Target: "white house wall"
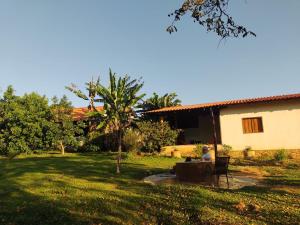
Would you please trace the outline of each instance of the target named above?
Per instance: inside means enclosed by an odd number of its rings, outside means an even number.
[[[220,120],[222,143],[230,145],[237,150],[241,150],[250,145],[254,149],[260,150],[271,149],[300,149],[300,100],[290,100],[288,101],[282,101],[278,102],[250,104],[244,105],[229,106],[226,108],[220,110]],[[243,133],[242,120],[244,118],[249,118],[252,117],[262,117],[263,127],[263,133]]]

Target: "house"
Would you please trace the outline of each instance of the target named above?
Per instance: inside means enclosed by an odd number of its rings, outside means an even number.
[[[78,108],[73,108],[72,115],[73,120],[76,121],[83,121],[88,119],[89,117],[88,113],[92,111],[87,107],[80,107]],[[96,107],[97,112],[98,111],[102,111],[103,110],[103,106],[100,106]]]
[[[91,118],[89,114],[89,113],[93,111],[88,107],[80,107],[76,108],[73,108],[72,114],[71,115],[74,122],[74,123],[83,122],[85,123],[86,127],[84,130],[85,135],[89,134],[88,133],[96,128],[98,121],[94,119],[96,118]],[[103,106],[99,106],[95,108],[97,111],[101,111],[103,110]]]
[[[246,146],[250,146],[254,149],[262,150],[289,149],[300,149],[300,94],[294,94],[266,97],[245,99],[190,105],[170,107],[149,111],[148,113],[155,117],[168,121],[172,127],[183,130],[180,140],[180,144],[186,144],[203,143],[210,144],[217,142],[216,144],[226,144],[231,146],[236,150],[243,150]]]

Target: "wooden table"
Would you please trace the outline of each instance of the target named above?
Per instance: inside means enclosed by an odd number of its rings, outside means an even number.
[[[177,178],[179,181],[192,182],[212,182],[213,180],[214,166],[213,162],[209,161],[193,161],[191,162],[182,162],[176,163],[175,169],[175,173]]]

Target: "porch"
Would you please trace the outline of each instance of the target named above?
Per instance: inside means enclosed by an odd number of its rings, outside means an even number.
[[[158,116],[160,120],[168,121],[171,127],[175,129],[180,129],[181,131],[177,141],[177,145],[190,145],[199,143],[206,144],[215,144],[215,134],[216,136],[216,144],[222,144],[221,138],[220,123],[220,113],[218,108],[212,109],[208,109],[206,108],[204,109],[183,110],[177,111],[170,111],[157,113],[156,116]]]

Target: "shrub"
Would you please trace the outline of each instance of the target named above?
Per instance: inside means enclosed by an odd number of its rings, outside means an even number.
[[[274,160],[279,161],[283,161],[287,159],[288,157],[288,155],[285,149],[281,149],[279,150],[276,152],[275,152],[274,156]]]
[[[245,151],[251,151],[252,149],[252,147],[250,146],[246,146],[244,150]]]
[[[114,133],[108,133],[106,134],[102,132],[98,131],[92,131],[88,133],[86,140],[84,144],[80,149],[79,151],[84,152],[88,152],[92,151],[89,149],[96,149],[96,147],[90,147],[93,146],[97,146],[98,150],[96,151],[105,151],[116,150],[116,145],[117,147],[115,135]]]
[[[250,146],[246,146],[244,150],[243,149],[244,158],[247,158],[248,156],[248,152],[252,150],[252,147]]]
[[[88,152],[100,152],[101,151],[101,147],[100,146],[91,144],[92,145],[88,145],[86,149]]]
[[[228,156],[230,151],[232,150],[232,146],[224,144],[222,146],[223,148],[222,153],[227,156]]]
[[[142,149],[143,150],[147,152],[160,151],[161,147],[165,146],[174,145],[176,142],[179,132],[179,130],[174,130],[169,126],[168,122],[143,121],[138,123],[138,128],[142,135],[143,140],[143,144]]]
[[[125,151],[129,152],[134,151],[139,151],[142,145],[142,138],[140,134],[137,130],[131,129],[127,129],[123,137],[123,146],[125,150]]]
[[[205,144],[198,143],[200,144],[196,144],[196,147],[194,149],[194,153],[195,153],[197,157],[202,157],[202,149],[204,145]]]
[[[92,144],[99,145],[103,144],[102,141],[103,143],[102,138],[102,134],[98,131],[92,131],[88,133],[86,138],[86,142],[85,145]]]

